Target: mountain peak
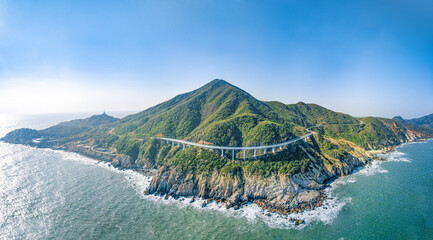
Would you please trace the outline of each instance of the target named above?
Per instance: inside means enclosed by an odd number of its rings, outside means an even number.
[[[226,86],[232,86],[231,84],[224,80],[220,79],[215,79],[211,81],[203,86],[202,88],[214,88]]]
[[[210,82],[208,83],[213,85],[220,84],[230,84],[228,82],[222,79],[215,79]]]
[[[406,121],[400,116],[396,116],[391,119],[393,120],[400,123],[404,123]]]
[[[300,107],[304,107],[308,105],[304,103],[305,102],[300,101],[296,103],[296,106]]]
[[[253,124],[257,123],[259,118],[264,119],[267,112],[270,111],[270,107],[264,103],[256,99],[248,93],[222,79],[215,79],[197,89],[187,93],[179,95],[165,102],[137,114],[128,116],[118,127],[120,133],[126,133],[145,134],[149,136],[159,135],[177,138],[186,138],[199,140],[206,139],[213,139],[215,144],[218,138],[211,134],[221,133],[220,127],[222,123],[226,131],[235,131],[237,135],[241,134],[239,128],[233,126],[246,119]],[[221,144],[242,145],[241,137],[234,142],[230,142],[230,139],[225,139]]]
[[[211,95],[217,94],[215,95],[217,95],[223,92],[228,91],[232,91],[237,92],[234,94],[240,95],[249,94],[243,90],[235,86],[224,80],[220,79],[214,79],[201,87],[192,92],[192,93],[201,94],[206,92],[207,93]]]

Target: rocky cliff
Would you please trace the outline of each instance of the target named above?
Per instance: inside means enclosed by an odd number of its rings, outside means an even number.
[[[237,208],[246,203],[253,202],[266,209],[283,213],[288,213],[311,209],[320,205],[325,197],[322,191],[330,181],[340,176],[349,174],[354,170],[369,163],[374,156],[361,148],[355,149],[342,158],[329,160],[314,148],[314,140],[309,144],[301,142],[292,144],[291,149],[286,149],[279,153],[280,155],[291,154],[295,151],[309,158],[310,162],[305,170],[288,174],[280,171],[273,171],[262,173],[254,173],[249,167],[254,161],[238,162],[240,168],[236,171],[228,172],[214,170],[210,172],[185,171],[174,165],[165,165],[159,168],[158,172],[151,182],[146,194],[169,195],[175,198],[182,196],[191,196],[223,202],[229,207]]]

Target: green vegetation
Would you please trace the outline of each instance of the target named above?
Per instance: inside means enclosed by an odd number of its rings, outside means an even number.
[[[140,146],[142,142],[141,140],[135,139],[125,136],[126,137],[122,137],[117,141],[115,143],[115,148],[118,153],[124,154],[129,156],[133,159],[137,159],[138,156],[140,152]]]
[[[168,157],[162,165],[168,167],[173,167],[178,170],[184,172],[210,173],[215,170],[220,171],[229,161],[225,158],[220,157],[217,155],[207,150],[195,148],[189,148],[182,151],[175,151],[178,149],[174,148],[171,153],[167,155]]]
[[[233,175],[238,175],[249,174],[263,176],[268,176],[272,174],[280,174],[289,176],[298,173],[306,171],[311,161],[304,155],[299,159],[293,159],[297,157],[286,154],[285,156],[277,156],[283,153],[279,153],[268,159],[260,159],[252,161],[233,161],[220,156],[209,150],[197,148],[189,148],[181,151],[174,147],[166,156],[166,160],[159,163],[166,169],[175,169],[180,172],[198,174],[210,174],[214,171],[224,174]],[[163,151],[164,147],[160,150]]]
[[[80,134],[86,133],[87,131],[91,131],[98,127],[112,123],[118,120],[118,119],[107,115],[104,113],[100,115],[95,115],[85,119],[81,119],[64,122],[49,128],[39,131],[41,135],[47,135],[53,138],[64,138]]]
[[[136,114],[130,115],[120,120],[104,114],[84,119],[65,122],[41,131],[21,129],[10,133],[2,140],[33,145],[32,139],[41,137],[47,139],[43,146],[49,146],[73,143],[80,143],[108,148],[118,153],[129,156],[133,164],[148,167],[169,169],[173,168],[186,173],[209,174],[214,171],[231,175],[250,174],[265,176],[272,174],[291,175],[307,171],[312,162],[310,155],[317,155],[329,162],[336,163],[350,155],[355,145],[367,149],[379,149],[397,144],[409,140],[409,134],[421,137],[433,137],[433,129],[426,126],[419,126],[399,118],[395,120],[369,117],[358,119],[342,113],[335,112],[315,104],[300,103],[287,105],[276,101],[268,102],[259,101],[246,92],[222,80],[215,80],[198,89],[178,96],[172,99]],[[242,161],[232,161],[221,157],[214,152],[203,149],[192,148],[181,151],[177,148],[173,148],[152,137],[169,137],[197,142],[201,141],[222,146],[255,146],[279,143],[306,134],[308,128],[317,133],[310,143],[301,148],[297,147],[254,160]],[[428,116],[418,121],[424,125],[430,123]],[[252,155],[248,152],[247,157]],[[308,150],[309,154],[304,153]]]
[[[389,146],[395,145],[406,139],[406,128],[402,125],[393,121],[394,120],[386,119],[369,117],[360,119],[364,124],[348,125],[327,125],[323,126],[323,133],[327,136],[334,138],[342,138],[359,145],[366,149],[378,149]]]
[[[138,137],[162,136],[193,141],[203,141],[218,145],[229,146],[251,146],[278,143],[306,133],[305,128],[319,124],[341,123],[348,124],[359,124],[358,120],[348,115],[331,111],[318,105],[299,103],[295,105],[287,105],[277,102],[261,102],[242,90],[222,80],[214,80],[201,88],[191,92],[180,95],[168,101],[137,114],[131,115],[119,121],[115,126],[115,133],[122,135],[132,135]]]
[[[260,160],[244,162],[242,164],[247,172],[252,174],[266,177],[276,173],[281,175],[285,175],[290,176],[301,172],[305,173],[310,163],[310,159],[306,158],[297,160],[289,161],[274,161]]]

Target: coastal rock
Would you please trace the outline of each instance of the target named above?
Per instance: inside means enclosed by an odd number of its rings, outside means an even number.
[[[272,174],[265,176],[250,174],[238,174],[232,175],[214,171],[210,174],[198,174],[186,173],[170,167],[162,167],[152,180],[148,192],[150,194],[167,194],[174,197],[179,196],[195,196],[206,199],[210,199],[228,203],[227,207],[237,208],[246,203],[253,202],[263,208],[273,212],[278,212],[286,214],[295,212],[299,212],[306,209],[313,209],[321,205],[324,199],[323,189],[328,186],[326,182],[339,176],[351,173],[355,169],[366,164],[371,161],[368,152],[359,153],[361,157],[356,157],[352,155],[348,155],[335,165],[340,167],[334,166],[330,168],[326,166],[326,160],[317,156],[313,157],[311,152],[311,157],[314,161],[311,165],[308,171],[290,176],[278,174]]]
[[[111,162],[114,167],[121,168],[125,168],[130,167],[131,163],[131,158],[129,156],[123,155],[118,155]]]
[[[303,220],[298,219],[296,220],[295,221],[295,225],[298,225],[303,224],[306,222]]]

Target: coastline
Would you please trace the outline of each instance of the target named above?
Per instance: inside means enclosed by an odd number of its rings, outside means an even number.
[[[94,157],[90,157],[77,152],[60,149],[50,148],[45,149],[57,151],[64,153],[72,153],[93,160],[95,164],[98,163],[113,170],[117,173],[126,173],[125,177],[130,184],[136,188],[138,194],[144,199],[159,202],[163,204],[174,204],[180,207],[186,207],[190,206],[198,210],[211,211],[215,211],[231,217],[245,217],[250,221],[254,221],[257,217],[265,222],[270,226],[278,228],[284,228],[301,229],[313,221],[320,221],[329,222],[338,215],[338,213],[349,200],[345,199],[340,199],[332,197],[333,186],[336,181],[353,174],[357,173],[370,164],[354,169],[350,174],[333,179],[324,190],[325,198],[321,204],[311,209],[304,209],[300,212],[294,213],[283,214],[277,211],[272,212],[262,208],[256,204],[251,202],[241,206],[237,209],[232,208],[228,209],[220,202],[197,198],[195,198],[193,202],[191,197],[181,197],[177,199],[167,195],[161,196],[143,194],[143,189],[147,188],[152,176],[147,175],[146,172],[138,169],[124,168],[114,168],[110,163]],[[420,139],[416,141],[407,142],[396,145],[383,152],[390,153],[407,144],[412,144],[420,142],[433,140],[433,139]],[[251,214],[257,215],[251,219]],[[203,203],[206,203],[206,207],[203,208]],[[132,179],[130,173],[134,173]],[[374,160],[381,160],[373,158],[372,165]],[[135,187],[136,184],[142,186]]]
[[[351,170],[348,174],[343,174],[339,176],[326,180],[323,188],[319,189],[320,195],[318,199],[308,205],[302,206],[300,208],[289,211],[268,206],[259,200],[256,199],[249,202],[243,202],[238,205],[230,206],[228,208],[232,207],[236,210],[245,205],[254,203],[271,213],[275,213],[277,212],[283,214],[299,213],[305,211],[312,210],[323,205],[323,202],[329,198],[325,192],[335,180],[341,177],[353,174],[364,168],[368,165],[373,164],[371,163],[376,160],[381,161],[385,160],[376,155],[379,154],[385,154],[393,151],[397,148],[405,144],[429,140],[430,139],[418,139],[414,141],[401,143],[381,150],[375,150],[374,152],[370,152],[374,156],[371,160],[360,166],[357,166]],[[108,162],[109,164],[114,162],[116,164],[110,164],[114,167],[120,170],[131,170],[147,177],[151,177],[153,179],[157,173],[157,169],[152,169],[132,167],[122,167],[120,162],[115,160],[120,156],[111,154],[106,154],[82,148],[50,148],[50,149],[76,153],[89,158],[93,159],[97,161]],[[203,206],[213,201],[220,203],[226,203],[217,199],[203,197],[202,199],[207,202]],[[164,198],[168,199],[168,194],[161,194]],[[173,199],[189,197],[192,196],[180,196]],[[144,194],[149,194],[146,190]],[[192,198],[201,198],[199,197],[195,196]]]

